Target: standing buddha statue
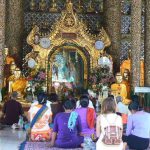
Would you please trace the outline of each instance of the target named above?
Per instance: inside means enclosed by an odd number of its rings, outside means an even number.
[[[127,89],[127,97],[130,98],[131,91],[130,80],[130,73],[128,69],[125,69],[123,75],[123,79],[122,83],[124,83],[126,85]]]
[[[39,5],[39,10],[41,11],[45,11],[46,9],[46,5],[47,5],[45,0],[40,0]]]
[[[123,61],[120,67],[120,70],[122,75],[122,77],[126,69],[130,70],[128,71],[131,72],[131,50],[128,50],[128,59]],[[140,86],[144,86],[144,62],[142,59],[140,62]]]

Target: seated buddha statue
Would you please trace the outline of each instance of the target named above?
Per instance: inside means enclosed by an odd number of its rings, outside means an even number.
[[[125,84],[123,82],[122,84],[123,78],[120,72],[119,71],[116,75],[116,83],[112,84],[111,87],[111,92],[115,97],[120,96],[123,98],[123,103],[125,104],[129,104],[130,102],[129,98],[128,100],[127,97],[128,93],[127,92],[127,88]]]
[[[39,5],[39,10],[41,11],[45,11],[46,9],[46,5],[47,5],[45,0],[40,0]]]
[[[49,7],[49,12],[57,12],[58,11],[57,4],[55,0],[52,0],[52,4],[50,8]]]
[[[27,80],[26,79],[21,77],[21,70],[17,67],[16,67],[13,74],[10,76],[8,80],[9,80],[9,91],[10,93],[14,91],[17,91],[20,97],[23,96],[24,92],[25,89],[27,84]]]

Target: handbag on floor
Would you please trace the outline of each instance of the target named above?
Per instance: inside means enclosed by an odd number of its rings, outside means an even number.
[[[34,125],[43,115],[48,109],[49,108],[45,105],[43,105],[38,111],[35,115],[30,124],[29,128],[27,130],[26,140],[29,141],[31,141],[31,130]]]

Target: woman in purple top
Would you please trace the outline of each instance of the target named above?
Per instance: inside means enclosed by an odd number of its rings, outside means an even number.
[[[89,127],[87,117],[88,109],[89,101],[88,97],[83,95],[82,97],[81,95],[80,102],[81,108],[76,109],[75,111],[77,112],[81,119],[82,131],[82,135],[85,136],[89,136],[89,137],[93,134],[95,133],[94,125],[92,128]],[[94,122],[96,118],[96,114],[94,109],[93,108],[93,113],[90,115],[94,115],[90,117],[94,118],[93,119]]]
[[[128,119],[126,132],[126,136],[123,136],[123,141],[126,142],[130,149],[143,150],[147,149],[149,145],[150,131],[150,114],[143,111],[144,110],[139,110],[139,103],[137,101],[133,101],[129,106],[129,110],[131,111],[132,115],[129,116]]]
[[[64,112],[57,114],[54,120],[54,125],[52,137],[51,144],[50,146],[54,146],[61,148],[74,148],[81,147],[82,143],[83,143],[84,139],[81,135],[80,137],[81,129],[81,122],[80,117],[77,113],[73,111],[74,106],[70,100],[67,100],[64,104],[64,106],[65,112]]]

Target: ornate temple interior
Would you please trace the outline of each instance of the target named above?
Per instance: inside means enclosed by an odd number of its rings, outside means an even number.
[[[104,101],[109,97],[113,97],[117,107],[117,97],[121,98],[122,104],[129,108],[129,106],[133,101],[133,96],[138,96],[138,105],[146,112],[150,112],[150,4],[149,0],[5,0],[1,0],[0,3],[0,88],[0,117],[4,112],[6,103],[15,91],[17,94],[16,101],[20,103],[26,115],[40,94],[44,93],[49,101],[50,94],[56,94],[60,103],[63,104],[65,100],[74,97],[75,103],[80,99],[81,95],[87,93],[97,116],[102,110],[101,108]],[[18,142],[22,141],[26,135],[23,133]],[[12,130],[8,130],[9,133],[12,134]],[[1,128],[1,117],[0,119],[0,130]],[[5,136],[5,131],[1,137]],[[2,141],[5,143],[5,137]],[[22,134],[22,131],[17,133]]]
[[[98,95],[105,95],[103,89],[107,89],[107,96],[109,92],[116,93],[116,89],[111,89],[111,85],[117,82],[115,78],[116,74],[119,72],[123,79],[120,83],[126,84],[126,88],[127,94],[126,98],[130,99],[130,94],[135,92],[135,87],[149,87],[149,68],[146,64],[149,58],[149,52],[146,48],[145,40],[147,35],[145,29],[145,17],[146,15],[144,2],[142,1],[139,9],[140,20],[137,16],[133,19],[132,8],[132,0],[124,0],[117,2],[112,2],[101,0],[97,0],[93,1],[89,0],[84,1],[80,0],[62,0],[58,1],[54,0],[27,0],[25,1],[9,1],[3,4],[6,11],[3,12],[5,18],[2,33],[4,37],[2,44],[2,48],[1,55],[3,62],[1,62],[1,75],[2,99],[5,99],[6,93],[10,93],[13,91],[18,91],[20,100],[25,102],[30,97],[34,97],[38,92],[42,91],[49,93],[53,91],[59,93],[66,88],[70,90],[73,86],[80,90],[76,93],[83,89],[89,89],[94,91]],[[141,93],[141,94],[143,98],[145,93]],[[141,104],[144,104],[143,99]]]

